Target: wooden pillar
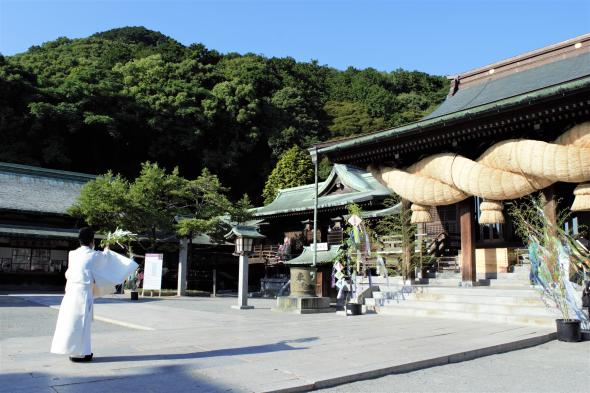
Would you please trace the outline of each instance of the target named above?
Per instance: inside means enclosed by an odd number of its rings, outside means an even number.
[[[474,200],[470,197],[458,203],[458,212],[460,224],[461,248],[461,266],[462,282],[468,285],[473,284],[476,280],[475,242],[474,206]]]
[[[555,193],[555,189],[553,185],[541,190],[545,200],[545,203],[543,207],[545,215],[546,215],[547,221],[553,225],[553,229],[552,234],[555,235],[555,231],[557,223],[557,201]]]
[[[412,225],[409,218],[411,214],[410,208],[411,206],[411,201],[402,198],[402,211],[401,213],[403,222],[402,225],[402,236],[403,258],[402,262],[403,266],[403,277],[405,281],[411,279],[412,274],[411,269],[412,247],[412,241],[409,237]],[[405,221],[407,216],[407,222]]]

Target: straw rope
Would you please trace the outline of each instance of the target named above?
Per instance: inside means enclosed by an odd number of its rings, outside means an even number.
[[[481,213],[479,219],[479,224],[489,224],[504,223],[505,221],[503,213],[503,205],[501,201],[497,201],[483,200],[480,205],[480,211]]]
[[[412,212],[411,219],[411,223],[414,224],[418,223],[433,222],[432,217],[430,213],[430,206],[424,206],[414,203],[411,207]]]
[[[495,144],[485,151],[477,161],[451,153],[436,154],[422,159],[404,170],[396,168],[382,168],[374,172],[394,192],[416,204],[424,206],[436,206],[456,203],[472,195],[495,201],[519,198],[546,187],[557,181],[580,183],[590,181],[590,122],[585,122],[574,127],[560,136],[554,143],[521,139],[507,140]],[[580,194],[589,197],[585,192]]]
[[[590,210],[590,183],[584,183],[577,186],[574,191],[575,198],[571,208],[572,211],[586,211]]]

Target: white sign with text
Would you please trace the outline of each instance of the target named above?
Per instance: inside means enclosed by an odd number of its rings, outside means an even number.
[[[145,254],[145,261],[144,278],[143,289],[154,290],[161,290],[162,275],[163,259],[163,254]]]
[[[328,243],[317,243],[317,251],[328,251]],[[314,250],[314,246],[312,242],[311,247],[312,252]]]

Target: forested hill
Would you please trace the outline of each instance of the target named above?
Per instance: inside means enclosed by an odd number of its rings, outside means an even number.
[[[170,168],[178,165],[182,175],[189,178],[198,176],[203,165],[207,167],[238,195],[247,192],[257,203],[266,178],[282,152],[294,145],[307,147],[314,142],[369,132],[416,120],[440,103],[447,92],[447,79],[420,72],[399,70],[383,72],[372,69],[340,71],[314,62],[298,62],[291,58],[270,58],[253,54],[219,53],[200,44],[185,46],[171,38],[142,27],[125,27],[104,32],[82,39],[59,38],[14,56],[0,58],[0,161],[10,162],[91,173],[103,173],[109,169],[130,177],[137,175],[142,161],[151,160]]]

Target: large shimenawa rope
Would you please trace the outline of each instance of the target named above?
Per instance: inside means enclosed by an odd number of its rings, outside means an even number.
[[[371,171],[376,176],[398,195],[418,205],[414,211],[424,212],[430,206],[450,205],[465,199],[472,195],[484,198],[490,204],[481,206],[483,211],[496,211],[480,218],[480,223],[491,223],[485,221],[503,222],[500,201],[519,198],[546,187],[557,181],[581,183],[590,181],[590,122],[585,122],[574,127],[563,134],[553,143],[523,139],[507,140],[494,144],[475,161],[452,153],[443,153],[430,156],[403,170],[396,168],[383,168]],[[590,183],[578,185],[574,193],[576,197],[572,210],[590,210]],[[423,222],[427,217],[423,214],[416,222]]]

